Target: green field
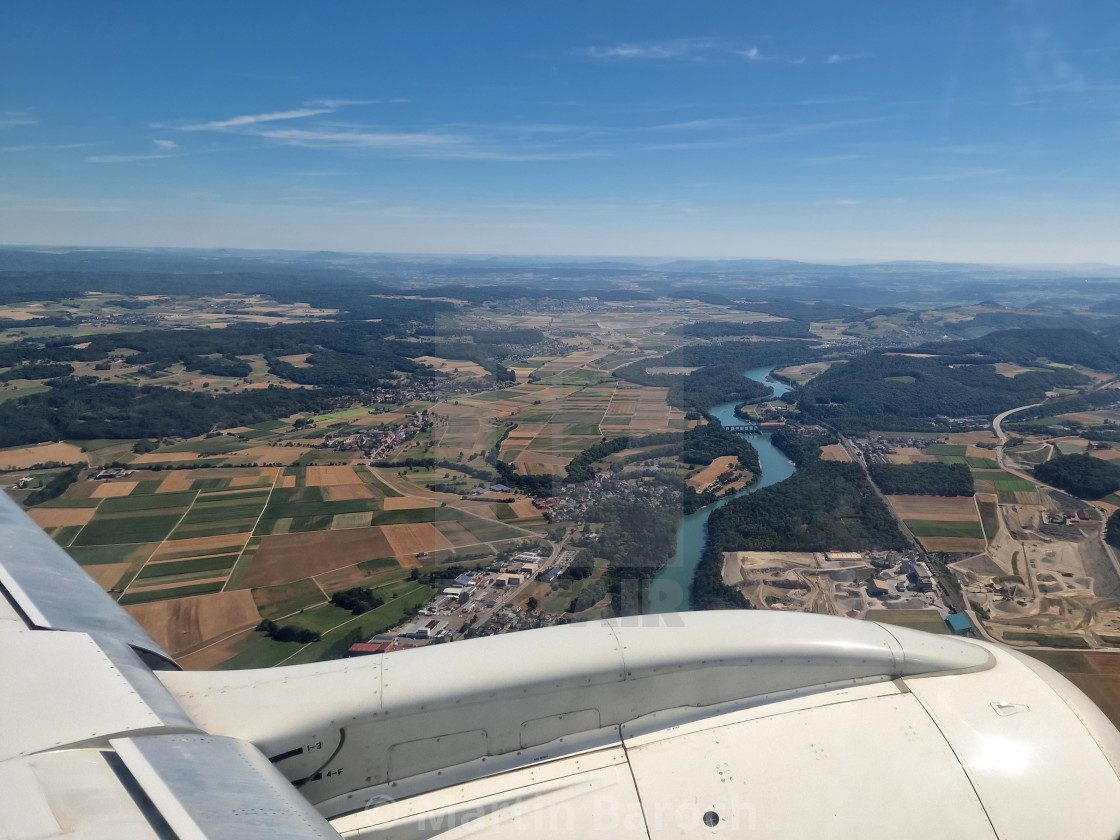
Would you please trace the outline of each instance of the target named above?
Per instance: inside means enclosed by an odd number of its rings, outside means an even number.
[[[987,540],[991,541],[998,532],[999,528],[998,507],[996,503],[990,502],[977,502],[978,507],[984,532]]]
[[[237,560],[238,554],[227,554],[215,556],[164,562],[148,563],[141,571],[137,579],[143,579],[201,572],[228,571]]]
[[[973,478],[977,481],[992,481],[996,491],[1013,492],[1029,492],[1035,490],[1035,486],[1032,482],[1001,470],[973,470]]]
[[[970,468],[977,469],[994,470],[999,468],[999,464],[996,460],[988,458],[966,457],[965,462]]]
[[[154,601],[165,600],[205,594],[209,594],[221,591],[224,585],[222,581],[215,581],[209,583],[195,584],[152,591],[129,593],[122,596],[119,603],[123,605],[146,603]]]
[[[979,522],[928,520],[904,520],[906,525],[915,536],[922,537],[960,537],[984,540],[984,534]]]
[[[499,523],[480,519],[468,518],[463,520],[461,524],[474,536],[481,542],[487,542],[524,537],[522,533]]]
[[[865,620],[880,622],[885,624],[924,631],[929,633],[949,635],[950,631],[937,610],[933,609],[873,609],[866,612]]]
[[[392,511],[379,511],[373,514],[372,525],[412,524],[451,521],[463,521],[471,518],[469,515],[455,508],[445,508],[434,507],[428,508],[405,509]]]
[[[279,664],[298,664],[319,661],[335,642],[340,643],[353,633],[364,640],[404,622],[406,610],[420,607],[430,599],[435,590],[427,585],[409,582],[403,582],[377,588],[377,593],[386,600],[384,605],[357,617],[352,616],[349,612],[330,606],[316,607],[280,623],[291,623],[309,627],[311,623],[322,625],[332,613],[341,614],[339,623],[324,633],[322,641],[302,647],[295,643],[276,643],[259,632],[251,633],[234,657],[218,666],[219,669],[231,669],[269,667]],[[302,619],[312,614],[306,625]]]
[[[1016,641],[1033,642],[1041,646],[1063,648],[1086,649],[1091,647],[1083,637],[1057,634],[1050,634],[1034,632],[1026,632],[1008,631],[1003,634],[1006,641]]]
[[[181,518],[181,511],[164,514],[150,514],[138,516],[113,518],[97,516],[83,529],[73,543],[77,546],[123,544],[163,541]]]
[[[192,491],[166,493],[139,496],[131,495],[125,497],[109,498],[102,501],[98,511],[98,515],[110,513],[122,513],[177,508],[185,510],[194,501],[196,494]]]

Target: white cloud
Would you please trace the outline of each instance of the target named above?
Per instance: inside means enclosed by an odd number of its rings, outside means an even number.
[[[180,155],[164,154],[140,154],[138,155],[100,155],[87,157],[85,162],[92,163],[125,163],[138,161],[162,159],[177,157]]]
[[[456,135],[443,135],[431,133],[403,132],[387,132],[289,129],[277,129],[254,132],[259,136],[296,145],[335,148],[444,148],[467,142],[468,138]]]
[[[333,113],[334,108],[304,108],[281,112],[276,112],[252,115],[244,115],[212,122],[181,125],[156,125],[152,127],[160,128],[172,128],[182,131],[220,131],[241,128],[262,123],[298,119],[325,114]]]
[[[864,59],[871,57],[871,53],[865,52],[850,54],[832,53],[823,63],[830,64],[835,64]]]
[[[53,150],[83,148],[90,146],[92,144],[84,143],[79,143],[75,144],[54,144],[36,145],[32,144],[26,145],[0,147],[0,152],[20,152],[44,150]]]
[[[591,46],[576,51],[578,55],[603,60],[678,60],[703,61],[712,56],[729,51],[726,46],[707,39],[675,39],[669,41],[640,44],[634,43],[624,43],[611,46]]]
[[[32,125],[38,124],[39,120],[26,111],[5,111],[0,113],[0,129]]]
[[[173,141],[164,139],[156,139],[152,141],[158,148],[166,150],[174,149],[178,147],[177,143]]]

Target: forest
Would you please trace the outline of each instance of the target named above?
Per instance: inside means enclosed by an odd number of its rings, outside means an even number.
[[[808,342],[789,340],[759,342],[737,341],[681,347],[655,360],[642,360],[622,367],[614,372],[617,377],[643,385],[669,388],[668,401],[673,406],[705,413],[716,405],[731,402],[740,403],[772,395],[772,388],[742,376],[749,369],[782,363],[791,364],[815,360],[822,352],[813,349]],[[659,367],[693,367],[698,369],[688,374],[649,373],[647,369]]]
[[[874,429],[937,429],[939,418],[995,414],[1014,407],[1041,400],[1051,389],[1088,384],[1088,378],[1072,369],[1031,370],[1012,377],[999,375],[991,363],[978,363],[974,357],[963,363],[957,355],[922,358],[877,352],[852,359],[845,365],[834,365],[795,393],[797,406],[808,415],[845,433],[859,433]]]
[[[1120,489],[1120,466],[1085,454],[1072,454],[1059,456],[1034,468],[1034,474],[1040,480],[1066,491],[1082,499],[1098,499]]]
[[[973,496],[974,484],[971,470],[964,464],[923,463],[907,464],[885,464],[873,463],[868,468],[871,478],[884,494],[897,495]]]
[[[351,403],[352,398],[336,390],[315,390],[272,387],[235,393],[212,394],[157,387],[110,384],[94,385],[79,383],[0,403],[0,447],[22,446],[46,441],[63,440],[122,439],[152,437],[191,437],[207,433],[214,429],[254,424],[300,412],[320,412]]]
[[[733,500],[712,514],[709,520],[709,542],[721,551],[744,550],[821,551],[828,550],[903,549],[907,543],[886,506],[870,485],[861,467],[857,464],[822,461],[819,456],[820,445],[834,440],[829,436],[807,436],[786,432],[773,435],[772,442],[797,464],[798,470],[787,480]]]
[[[586,510],[585,519],[590,522],[603,523],[592,549],[595,555],[607,559],[608,567],[602,579],[611,597],[611,615],[641,615],[647,605],[649,583],[672,557],[676,546],[676,533],[680,523],[679,516],[667,515],[666,511],[672,509],[672,504],[656,505],[641,501],[610,498],[596,503]]]

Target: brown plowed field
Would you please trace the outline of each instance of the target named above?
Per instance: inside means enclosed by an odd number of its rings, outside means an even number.
[[[363,480],[349,466],[308,466],[306,470],[306,485],[310,487],[331,487],[339,485],[363,485]]]
[[[238,630],[253,627],[260,622],[260,616],[249,590],[230,591],[149,603],[132,605],[124,607],[166,651],[175,657],[210,640]]]
[[[157,490],[158,493],[179,492],[190,490],[193,479],[192,474],[185,471],[173,471],[163,479]]]
[[[245,451],[229,455],[230,459],[237,459],[237,463],[242,463],[246,460],[251,459],[257,463],[284,464],[292,464],[304,454],[303,450],[297,447],[263,446],[256,446]]]
[[[394,510],[433,508],[437,506],[434,499],[425,499],[409,497],[385,497],[383,505],[383,509],[387,511]]]
[[[138,482],[130,481],[122,481],[118,482],[109,482],[98,484],[90,495],[90,498],[113,498],[127,496],[136,488]]]
[[[825,461],[847,462],[851,462],[852,458],[842,444],[833,444],[822,447],[821,452],[821,459]]]
[[[326,496],[328,501],[339,501],[359,499],[377,498],[378,494],[376,490],[371,485],[364,484],[343,484],[325,487]]]
[[[479,542],[477,538],[464,528],[460,523],[454,522],[444,522],[439,524],[438,529],[455,547],[477,544]]]
[[[418,523],[381,526],[384,535],[392,549],[391,554],[398,556],[453,548],[453,544],[430,523]]]
[[[241,585],[247,588],[291,582],[323,573],[371,559],[392,556],[396,552],[379,527],[264,536]],[[398,528],[413,526],[388,526]]]
[[[133,464],[159,463],[170,462],[184,462],[199,459],[199,454],[192,452],[167,452],[165,453],[151,452],[138,455],[132,461]]]
[[[903,456],[909,461],[900,461],[900,463],[933,463],[937,462],[937,458],[914,447],[901,447],[897,449],[898,455]]]
[[[123,576],[132,567],[132,563],[113,563],[109,564],[88,565],[83,567],[87,574],[104,589],[108,591],[116,586]]]
[[[509,504],[519,519],[537,518],[542,517],[541,511],[535,507],[530,499],[520,499]]]
[[[240,552],[250,536],[247,532],[241,534],[189,538],[163,543],[159,551],[153,556],[152,560],[179,559],[190,557],[196,557],[235,552]]]
[[[950,497],[915,495],[890,495],[887,499],[898,515],[904,519],[917,519],[951,521],[978,521],[977,509],[971,497]]]
[[[92,518],[97,509],[93,508],[36,508],[28,511],[32,520],[42,528],[74,526],[85,526]]]

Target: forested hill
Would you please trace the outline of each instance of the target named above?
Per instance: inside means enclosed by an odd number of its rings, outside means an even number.
[[[908,544],[885,504],[872,487],[861,467],[853,463],[825,462],[820,459],[820,446],[837,441],[834,436],[777,432],[771,441],[797,464],[799,470],[782,482],[732,500],[709,517],[708,543],[692,584],[692,604],[694,609],[713,609],[749,606],[740,593],[722,583],[722,553],[728,551],[757,550],[804,551],[883,549],[904,549]]]
[[[1043,399],[1048,390],[1089,385],[1091,379],[1063,365],[1080,364],[1107,370],[1120,369],[1120,346],[1080,330],[1018,330],[992,334],[976,341],[938,343],[900,351],[880,351],[857,357],[843,365],[835,365],[797,392],[797,405],[810,416],[836,425],[841,431],[856,433],[872,429],[936,429],[935,417],[990,416],[1005,410]],[[997,372],[995,364],[1004,362],[1020,366],[1019,370]],[[1041,360],[1061,358],[1060,368],[1043,364]]]
[[[814,360],[822,356],[822,351],[811,346],[809,342],[793,340],[777,341],[727,341],[723,343],[691,345],[679,348],[657,359],[645,359],[619,368],[614,375],[639,384],[669,389],[668,400],[671,405],[705,412],[720,403],[743,402],[772,394],[770,387],[745,378],[743,372],[752,368],[780,364],[792,364]],[[664,373],[658,369],[698,368],[690,373]]]
[[[1080,498],[1091,500],[1100,498],[1120,489],[1120,466],[1085,454],[1072,454],[1057,457],[1036,467],[1033,472],[1039,479],[1069,492]]]
[[[1027,365],[1037,364],[1043,361],[1069,365],[1079,365],[1096,370],[1112,372],[1120,371],[1120,342],[1080,329],[1013,329],[990,333],[980,338],[965,341],[932,343],[908,349],[910,353],[935,354],[960,362],[965,361],[1006,362]]]

